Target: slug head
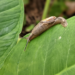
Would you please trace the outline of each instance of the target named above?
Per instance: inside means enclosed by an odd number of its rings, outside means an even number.
[[[63,27],[66,27],[68,24],[66,20],[62,17],[58,17],[56,20],[57,22],[62,24]]]

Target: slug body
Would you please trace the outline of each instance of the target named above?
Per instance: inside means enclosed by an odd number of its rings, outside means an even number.
[[[48,18],[44,20],[43,20],[36,25],[32,31],[29,37],[28,36],[29,41],[30,41],[45,31],[50,28],[53,24],[56,18],[57,17],[51,17],[49,18]]]
[[[61,17],[57,17],[57,18],[54,16],[48,18],[44,20],[43,20],[36,25],[32,31],[30,35],[27,39],[29,40],[27,41],[30,41],[45,31],[51,27],[57,24],[61,24],[60,23],[64,26],[62,27],[66,27],[67,25],[67,23],[65,19]]]
[[[66,27],[67,25],[67,24],[66,20],[62,17],[57,17],[53,16],[48,18],[47,18],[41,21],[35,26],[30,35],[27,39],[27,44],[26,45],[27,47],[28,42],[30,41],[41,34],[42,33],[51,27],[57,24],[62,24],[63,27]],[[26,49],[26,46],[25,48]]]

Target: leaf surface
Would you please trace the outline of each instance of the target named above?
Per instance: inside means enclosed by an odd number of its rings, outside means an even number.
[[[21,0],[0,0],[0,68],[1,68],[4,62],[4,61],[10,52],[13,47],[17,42],[18,37],[21,31],[23,23],[23,16],[24,18],[23,14],[24,16],[23,10],[24,12],[23,5],[23,1]]]
[[[75,16],[67,20],[68,24],[69,25],[65,28],[62,27],[62,25],[56,25],[52,27],[30,42],[29,43],[26,49],[26,51],[24,51],[24,50],[26,43],[26,39],[22,39],[13,49],[7,58],[2,69],[0,71],[0,75],[74,75],[75,73]],[[28,36],[27,34],[26,38]]]

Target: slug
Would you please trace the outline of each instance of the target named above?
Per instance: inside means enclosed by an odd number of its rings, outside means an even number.
[[[54,16],[47,18],[39,22],[33,29],[29,37],[25,39],[27,39],[27,42],[25,48],[26,49],[28,42],[29,42],[33,39],[35,38],[48,29],[53,26],[57,24],[60,24],[64,27],[66,27],[68,24],[66,20],[62,17],[57,17]]]

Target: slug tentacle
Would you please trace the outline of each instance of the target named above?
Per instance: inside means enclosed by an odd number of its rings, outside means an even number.
[[[30,40],[27,38],[27,42],[24,50],[25,51],[28,44]]]

